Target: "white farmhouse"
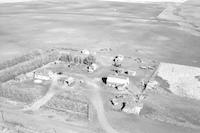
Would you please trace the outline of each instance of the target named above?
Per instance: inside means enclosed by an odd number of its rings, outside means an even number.
[[[117,76],[111,75],[107,77],[106,83],[108,86],[115,87],[123,86],[124,87],[128,87],[129,83],[129,78],[127,77],[121,76]]]
[[[50,80],[50,77],[47,75],[40,74],[36,73],[38,74],[34,74],[34,78],[36,79],[45,80]]]
[[[33,74],[34,79],[43,80],[47,80],[45,81],[50,80],[52,79],[54,74],[53,73],[53,72],[45,70],[41,71],[35,72]]]

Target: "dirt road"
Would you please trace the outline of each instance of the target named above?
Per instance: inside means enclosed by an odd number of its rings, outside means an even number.
[[[100,94],[99,90],[100,90],[99,86],[94,82],[96,81],[89,82],[87,82],[92,80],[90,79],[91,80],[86,80],[86,83],[90,86],[92,87],[92,97],[91,95],[90,100],[95,108],[97,112],[97,116],[100,123],[103,129],[108,133],[119,133],[114,129],[113,129],[107,120],[107,118],[106,118],[104,109],[102,100]]]
[[[54,78],[56,79],[53,79],[50,87],[49,88],[49,89],[46,94],[34,103],[29,107],[27,107],[23,110],[30,110],[34,111],[38,110],[41,106],[45,105],[54,95],[61,92],[62,91],[62,87],[61,89],[59,85],[58,87],[58,78]]]
[[[91,103],[92,103],[95,108],[97,112],[97,116],[100,123],[100,124],[104,130],[108,133],[119,133],[114,129],[113,129],[107,120],[104,109],[102,100],[100,94],[99,90],[100,90],[99,86],[97,84],[97,80],[95,79],[91,79],[85,76],[84,76],[77,74],[76,74],[77,76],[82,77],[85,81],[85,82],[88,86],[92,88],[91,91],[92,92],[90,98]],[[52,82],[52,83],[48,91],[45,96],[44,96],[29,107],[28,107],[23,110],[30,110],[35,111],[39,109],[39,108],[45,104],[56,94],[61,92],[62,90],[63,89],[58,89],[57,90],[58,86],[57,78],[55,78]]]
[[[84,79],[85,83],[90,87],[91,94],[89,98],[90,100],[97,112],[97,116],[100,124],[104,130],[108,133],[119,133],[119,132],[112,128],[112,127],[109,123],[105,115],[105,112],[102,100],[100,93],[100,89],[101,89],[98,85],[99,79],[97,78],[92,78],[94,79],[89,78],[86,76],[78,74],[73,74]],[[102,70],[98,72],[104,71]]]

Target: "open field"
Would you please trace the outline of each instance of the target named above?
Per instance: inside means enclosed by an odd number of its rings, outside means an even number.
[[[23,2],[29,2],[34,0],[0,0],[0,3],[10,3]]]
[[[135,3],[135,4],[111,2],[79,1],[72,1],[67,0],[62,2],[56,1],[51,1],[47,3],[44,1],[38,1],[26,3],[19,3],[1,4],[0,20],[1,34],[0,38],[1,44],[1,54],[2,60],[14,56],[31,49],[38,48],[62,47],[85,48],[98,49],[108,47],[110,47],[118,53],[135,56],[144,56],[162,61],[199,66],[199,45],[198,46],[199,38],[196,34],[196,31],[190,30],[185,30],[179,26],[178,21],[165,20],[165,21],[157,19],[157,16],[169,5],[161,4],[152,4],[154,3],[147,4]],[[196,7],[191,4],[183,4],[185,15],[189,10],[193,10],[193,12],[198,12]],[[198,21],[197,16],[192,20],[190,20],[191,16],[188,16],[189,21]]]
[[[135,3],[147,3],[158,2],[156,3],[168,2],[181,3],[188,1],[186,0],[105,0],[103,1],[108,1],[121,2]]]

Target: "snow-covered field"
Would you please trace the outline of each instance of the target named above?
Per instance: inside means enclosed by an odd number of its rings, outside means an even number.
[[[144,3],[159,2],[169,2],[182,3],[188,0],[101,0],[104,1],[110,1],[123,2],[127,2],[140,3]],[[8,3],[23,2],[27,2],[32,1],[34,0],[0,0],[0,3]]]
[[[146,3],[159,2],[169,2],[182,3],[188,0],[102,0],[105,1],[111,1],[122,2],[126,2],[139,3]]]
[[[175,94],[180,96],[192,98],[196,99],[200,99],[200,78],[199,80],[200,74],[200,68],[196,67],[182,65],[166,63],[161,63],[158,70],[158,76],[168,82],[169,86],[169,90]]]
[[[22,2],[27,2],[32,1],[34,0],[0,0],[0,3],[9,3]]]

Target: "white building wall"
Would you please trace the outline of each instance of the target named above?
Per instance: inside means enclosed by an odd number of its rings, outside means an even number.
[[[50,77],[41,75],[37,75],[36,73],[35,77],[36,79],[45,80],[50,80]]]
[[[112,84],[125,85],[123,84],[128,85],[129,83],[129,78],[124,79],[116,77],[107,77],[107,84]]]

